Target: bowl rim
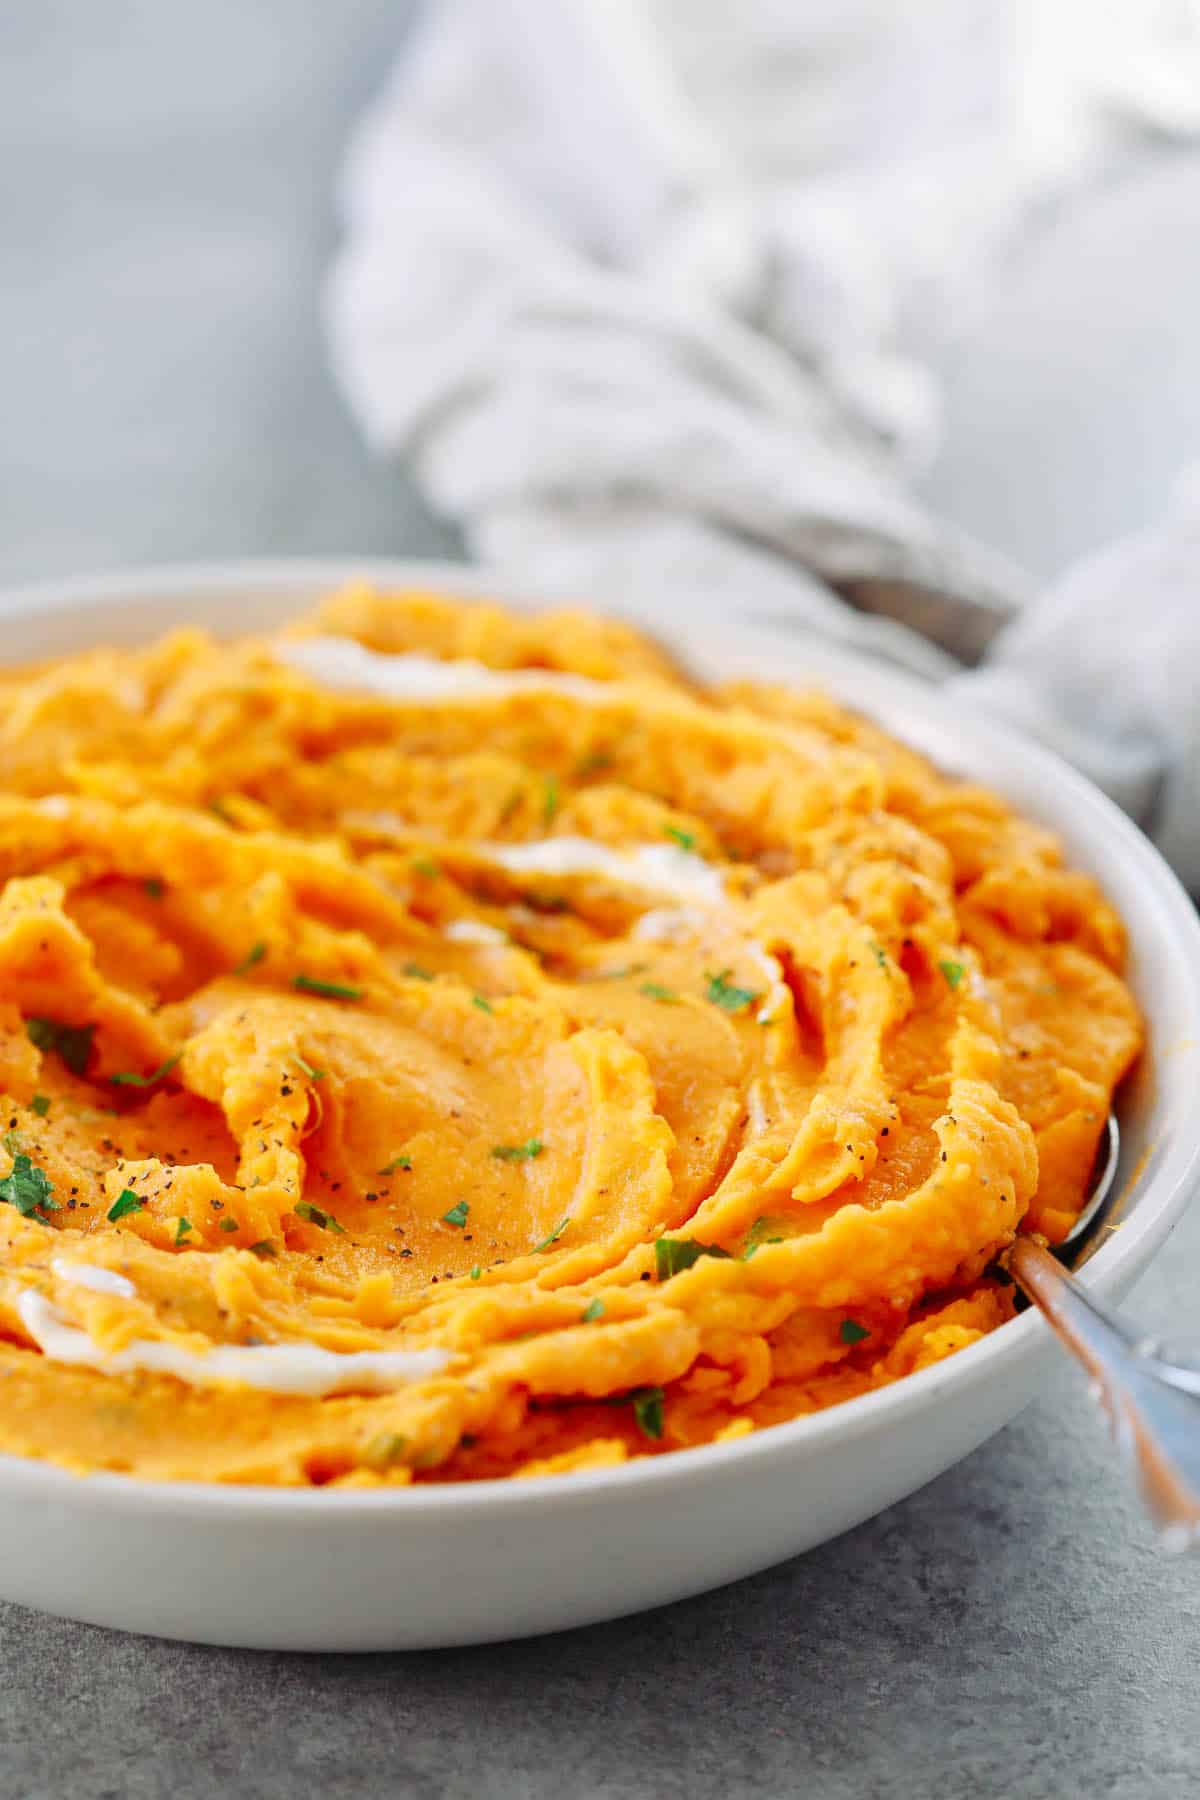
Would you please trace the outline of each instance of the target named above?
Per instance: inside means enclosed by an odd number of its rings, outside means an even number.
[[[58,1502],[73,1499],[135,1514],[284,1513],[298,1520],[382,1515],[400,1521],[434,1515],[579,1506],[811,1453],[906,1421],[966,1386],[997,1379],[1049,1342],[1049,1328],[1032,1308],[953,1356],[888,1386],[730,1441],[661,1452],[613,1466],[515,1480],[506,1477],[365,1491],[256,1484],[158,1480],[104,1471],[80,1474],[53,1462],[0,1453],[0,1484]],[[564,597],[561,587],[491,568],[439,559],[334,555],[153,564],[7,586],[0,590],[0,620],[78,612],[131,600],[156,600],[175,607],[253,590],[259,596],[309,593],[359,580],[383,586],[413,586],[525,608],[590,604],[585,597]],[[1177,950],[1200,1040],[1200,915],[1158,850],[1110,799],[1055,753],[993,718],[978,719],[905,670],[799,633],[777,620],[731,621],[726,610],[688,595],[686,623],[700,622],[708,639],[779,647],[779,630],[812,661],[814,675],[853,676],[865,686],[864,709],[871,716],[874,693],[918,703],[927,716],[1009,761],[1015,758],[1107,828],[1116,849],[1134,859],[1154,933]],[[1200,1184],[1200,1120],[1193,1138],[1170,1142],[1129,1217],[1087,1263],[1082,1278],[1101,1293],[1118,1284],[1131,1263],[1139,1272],[1164,1243]],[[629,595],[599,609],[671,639],[669,609]]]

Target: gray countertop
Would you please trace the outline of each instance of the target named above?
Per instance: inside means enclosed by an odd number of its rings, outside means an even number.
[[[1081,1384],[1068,1373],[996,1440],[914,1497],[826,1548],[720,1592],[633,1619],[502,1647],[343,1659],[216,1651],[125,1637],[10,1610],[0,1612],[0,1793],[49,1800],[212,1800],[216,1798],[366,1800],[368,1796],[602,1796],[609,1800],[803,1794],[815,1800],[877,1800],[937,1794],[940,1800],[1193,1800],[1200,1770],[1200,1706],[1195,1675],[1200,1592],[1197,1569],[1155,1555],[1125,1491],[1113,1480],[1100,1428],[1081,1400]],[[1200,1262],[1196,1220],[1138,1295],[1146,1317],[1185,1317],[1184,1261]]]
[[[1066,1369],[1010,1429],[920,1494],[826,1548],[734,1587],[639,1618],[502,1648],[354,1659],[232,1653],[129,1638],[0,1607],[0,1797],[39,1800],[414,1796],[706,1796],[800,1794],[823,1800],[910,1795],[1190,1800],[1200,1786],[1200,1567],[1155,1554],[1072,1370]],[[178,557],[290,551],[440,552],[453,543],[395,471],[371,464],[330,388],[321,358],[316,292],[332,239],[331,172],[349,119],[385,68],[409,8],[383,0],[264,0],[188,6],[177,0],[51,0],[7,9],[0,30],[0,115],[6,200],[0,219],[0,579]],[[1136,1309],[1159,1328],[1196,1330],[1200,1215],[1193,1214],[1137,1292]]]

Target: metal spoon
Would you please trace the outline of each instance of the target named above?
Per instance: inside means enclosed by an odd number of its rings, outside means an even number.
[[[1163,1548],[1172,1551],[1200,1548],[1200,1361],[1176,1354],[1107,1307],[1073,1277],[1055,1254],[1031,1237],[1020,1237],[1004,1259],[1016,1283],[1047,1319],[1063,1344],[1081,1361],[1091,1377],[1091,1393],[1106,1411],[1119,1452],[1132,1470]],[[1075,1249],[1095,1234],[1114,1195],[1119,1151],[1119,1128],[1111,1115],[1097,1160],[1091,1195],[1074,1228],[1059,1248],[1059,1255]]]

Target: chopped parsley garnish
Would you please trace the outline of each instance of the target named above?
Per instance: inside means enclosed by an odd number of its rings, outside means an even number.
[[[545,781],[543,808],[543,821],[545,825],[551,824],[559,809],[561,802],[559,782],[556,776],[550,774]]]
[[[293,987],[297,990],[328,998],[355,1001],[362,999],[365,990],[356,986],[324,980],[301,973],[293,977]]]
[[[719,1246],[704,1244],[696,1240],[659,1237],[655,1243],[656,1274],[659,1280],[667,1279],[690,1268],[704,1255],[720,1259],[729,1259],[730,1253]]]
[[[647,981],[640,984],[639,991],[648,997],[665,1004],[672,1004],[679,1003],[680,996],[671,989],[653,981]]]
[[[194,1229],[191,1221],[182,1215],[177,1221],[174,1239],[176,1244],[180,1243],[186,1235]]]
[[[115,1223],[127,1215],[139,1212],[145,1208],[146,1202],[131,1189],[126,1188],[119,1195],[106,1214],[107,1220]]]
[[[0,1181],[0,1201],[12,1205],[22,1217],[44,1216],[47,1211],[58,1210],[58,1204],[52,1199],[53,1187],[44,1171],[32,1162],[28,1155],[18,1152],[13,1158],[12,1168],[8,1176]]]
[[[696,841],[695,834],[670,824],[664,824],[663,829],[664,835],[675,841],[684,850],[692,853],[695,849]]]
[[[581,1323],[593,1322],[603,1317],[605,1309],[603,1301],[598,1297],[592,1300],[581,1315]]]
[[[413,872],[427,879],[437,879],[441,872],[436,862],[429,858],[422,857],[413,859],[410,866]]]
[[[267,952],[267,943],[260,940],[251,947],[241,961],[235,967],[232,973],[238,975],[245,973],[264,959]]]
[[[145,893],[151,898],[157,900],[162,898],[166,891],[164,882],[161,878],[151,877],[145,879],[142,884]]]
[[[488,1014],[492,1014],[494,1010],[491,1004],[482,994],[474,993],[472,997],[472,1004],[480,1010]]]
[[[262,1260],[276,1259],[279,1253],[276,1244],[270,1239],[264,1239],[256,1242],[248,1247],[250,1252]]]
[[[146,1075],[128,1071],[115,1073],[108,1078],[114,1085],[126,1085],[145,1088],[154,1085],[176,1067],[180,1060],[180,1054],[175,1054],[168,1058],[154,1070]]]
[[[662,1440],[664,1429],[664,1392],[661,1387],[653,1386],[633,1390],[628,1397],[632,1403],[635,1420],[642,1433],[652,1440]]]
[[[479,1265],[475,1265],[470,1271],[469,1278],[473,1281],[478,1281],[481,1277],[483,1268]]]
[[[443,1221],[455,1227],[460,1228],[465,1227],[469,1214],[469,1203],[465,1200],[461,1200],[442,1216]]]
[[[362,1461],[364,1465],[376,1470],[383,1470],[398,1461],[407,1445],[407,1438],[400,1433],[378,1433],[369,1440],[362,1452]]]
[[[568,1214],[562,1218],[550,1234],[538,1244],[534,1246],[533,1254],[544,1252],[554,1245],[563,1234],[570,1222],[570,1218]]]
[[[870,1336],[869,1330],[854,1320],[845,1318],[841,1323],[839,1329],[839,1339],[845,1345],[854,1345],[861,1342]]]
[[[870,946],[873,955],[879,967],[884,969],[887,965],[887,954],[879,944],[872,942]]]
[[[410,1171],[413,1165],[411,1157],[405,1154],[395,1156],[388,1164],[378,1170],[377,1174],[382,1177],[388,1176],[398,1170]]]
[[[30,1108],[38,1117],[45,1118],[50,1108],[51,1102],[50,1097],[44,1094],[37,1093],[32,1096],[30,1103]]]
[[[434,978],[433,972],[414,962],[409,962],[404,965],[403,972],[406,976],[430,983]]]
[[[25,1147],[25,1140],[19,1132],[10,1128],[4,1132],[0,1142],[9,1155],[15,1157]]]
[[[543,1141],[533,1136],[523,1144],[515,1145],[499,1145],[492,1147],[491,1156],[496,1159],[507,1162],[518,1162],[536,1159],[543,1153],[545,1147]]]
[[[55,1051],[73,1075],[82,1076],[90,1057],[96,1025],[71,1026],[47,1017],[31,1017],[26,1022],[26,1032],[31,1041],[44,1052]]]
[[[731,1013],[740,1012],[754,1003],[758,997],[756,992],[732,984],[729,979],[731,971],[727,969],[715,974],[706,973],[706,998],[713,1004]]]
[[[944,960],[939,962],[938,966],[949,987],[953,990],[957,989],[966,972],[965,967],[961,962],[950,960]]]
[[[342,1235],[346,1235],[344,1226],[333,1216],[307,1201],[301,1200],[294,1207],[296,1216],[321,1229],[326,1230]]]
[[[240,1228],[239,1221],[231,1216],[226,1216],[219,1221],[218,1228],[222,1233],[231,1234],[237,1232]]]
[[[314,1067],[304,1058],[298,1054],[294,1054],[293,1059],[297,1067],[306,1078],[315,1083],[324,1079],[328,1073],[327,1069]]]
[[[760,1217],[753,1222],[748,1234],[742,1256],[742,1261],[749,1261],[762,1244],[777,1244],[784,1241],[781,1236],[766,1237],[767,1221],[766,1217]]]

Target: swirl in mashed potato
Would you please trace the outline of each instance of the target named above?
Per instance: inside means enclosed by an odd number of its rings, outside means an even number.
[[[1011,1316],[1011,1290],[995,1262],[1020,1228],[1061,1239],[1080,1207],[1114,1087],[1139,1051],[1140,1021],[1121,976],[1122,926],[1088,877],[1064,868],[1055,841],[988,792],[948,778],[870,724],[819,695],[750,686],[700,692],[629,628],[574,612],[529,616],[433,596],[353,590],[281,636],[223,644],[183,631],[139,652],[100,651],[0,676],[0,1449],[83,1469],[238,1482],[371,1484],[543,1473],[608,1463],[746,1433],[883,1386],[972,1342]]]

